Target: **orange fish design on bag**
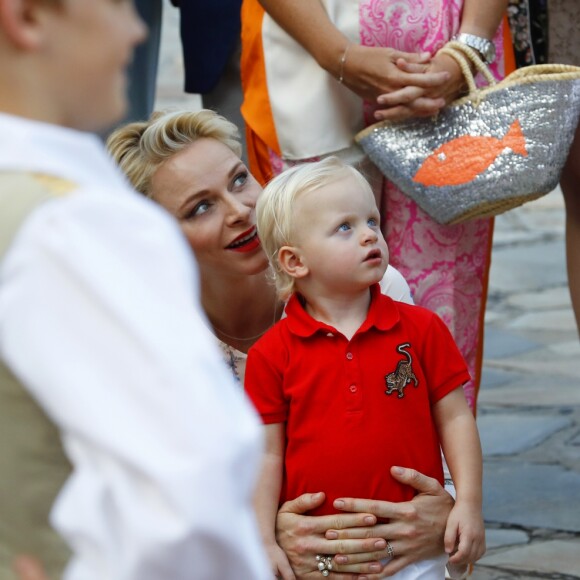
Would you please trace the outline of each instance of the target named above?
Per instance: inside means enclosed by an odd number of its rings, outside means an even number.
[[[462,185],[470,182],[489,168],[493,163],[506,149],[523,156],[527,156],[526,141],[519,121],[515,120],[503,138],[499,139],[494,137],[465,135],[454,139],[444,144],[434,151],[423,163],[412,180],[425,186],[449,186]]]

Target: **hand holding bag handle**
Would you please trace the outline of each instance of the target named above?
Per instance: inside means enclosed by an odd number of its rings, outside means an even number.
[[[496,215],[546,194],[556,187],[580,117],[580,67],[565,65],[538,65],[517,70],[502,81],[496,82],[485,64],[474,50],[453,40],[440,50],[457,61],[466,80],[467,93],[445,107],[433,118],[416,118],[399,122],[385,121],[372,125],[358,134],[355,139],[385,176],[439,223],[452,224],[472,219]],[[475,80],[475,72],[480,72],[489,85],[478,89]]]

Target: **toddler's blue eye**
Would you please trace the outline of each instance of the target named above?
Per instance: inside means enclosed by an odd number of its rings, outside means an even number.
[[[368,222],[369,227],[377,227],[378,225],[378,221],[374,218],[369,218]]]
[[[350,230],[350,225],[347,223],[343,223],[338,227],[338,231],[346,231]]]

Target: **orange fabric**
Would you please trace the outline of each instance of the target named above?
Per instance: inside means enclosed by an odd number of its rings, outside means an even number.
[[[488,296],[489,280],[491,265],[491,259],[493,243],[493,235],[495,223],[494,218],[490,218],[490,234],[488,240],[488,258],[482,281],[482,288],[483,288],[481,308],[479,318],[479,337],[476,356],[475,375],[473,379],[474,386],[473,409],[471,410],[476,417],[478,397],[481,384],[483,360],[484,334],[485,324],[485,315]]]
[[[504,67],[506,76],[512,72],[516,69],[515,56],[512,37],[508,19],[506,14],[503,21],[503,33],[504,55]]]
[[[280,155],[280,150],[269,99],[262,36],[262,27],[265,11],[257,0],[243,0],[241,13],[242,19],[242,33],[241,77],[244,100],[241,107],[241,111],[247,126],[257,135],[262,143]],[[250,160],[250,169],[257,179],[260,175],[262,163],[255,168]]]
[[[272,166],[268,147],[250,127],[249,125],[246,125],[246,147],[248,159],[248,165],[251,173],[260,184],[264,187],[274,176],[274,172]]]

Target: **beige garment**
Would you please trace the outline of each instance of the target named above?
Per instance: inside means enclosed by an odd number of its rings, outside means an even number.
[[[59,432],[41,408],[0,360],[0,580],[12,580],[11,564],[15,555],[27,553],[36,555],[41,559],[51,578],[60,578],[70,553],[63,541],[50,526],[48,519],[49,513],[56,496],[70,472],[71,468],[63,450]],[[34,208],[54,196],[72,188],[71,184],[53,178],[16,173],[0,173],[0,260],[3,258],[23,221]]]
[[[553,63],[569,64],[573,65],[580,66],[580,0],[549,0],[548,4],[549,10],[549,61]]]

